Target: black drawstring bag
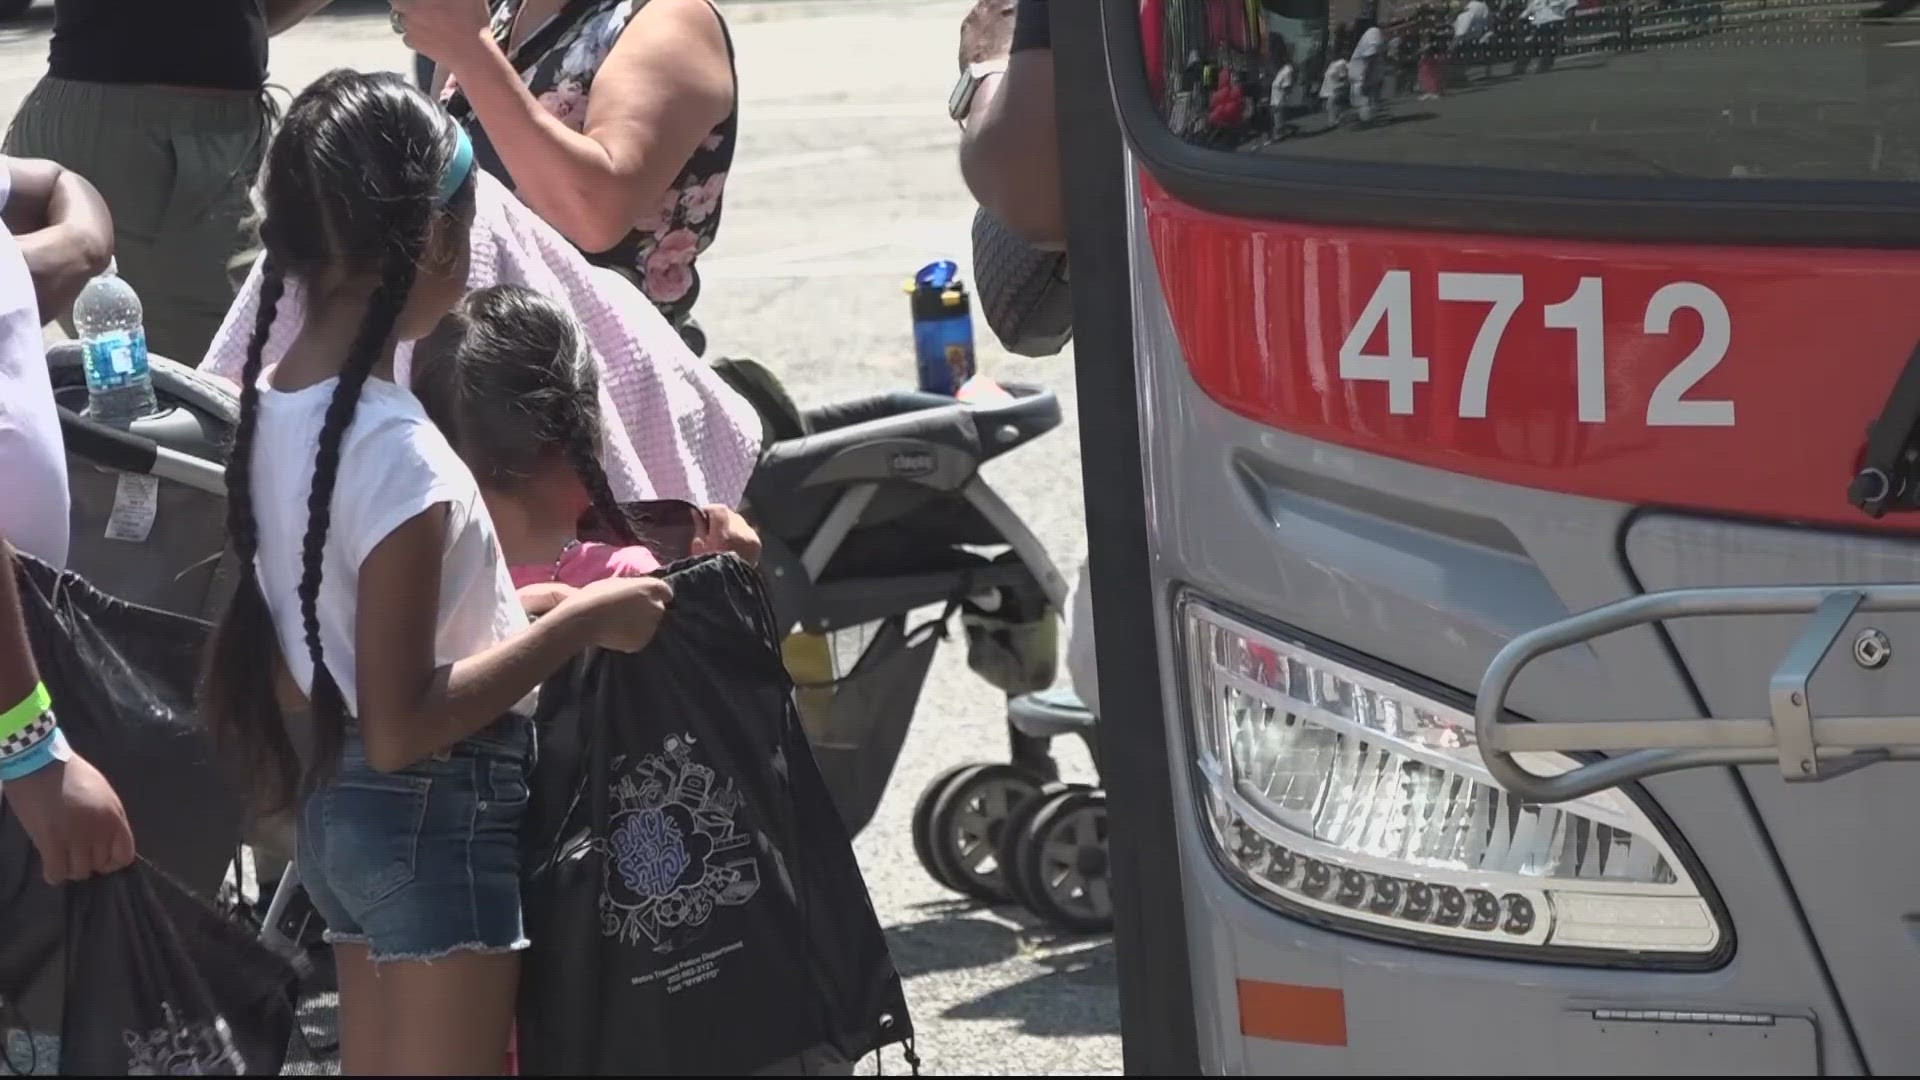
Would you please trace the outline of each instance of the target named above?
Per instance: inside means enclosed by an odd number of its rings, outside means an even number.
[[[241,803],[193,715],[194,678],[208,626],[193,619],[130,604],[100,592],[82,579],[20,554],[3,572],[14,573],[35,661],[71,746],[106,776],[123,803],[141,856],[200,895],[213,895],[241,836]],[[0,1029],[20,1027],[47,1034],[60,1030],[68,966],[61,960],[69,899],[67,891],[47,884],[29,838],[0,799],[0,925],[9,928],[0,934]],[[0,1064],[17,1072],[36,1063],[12,1058]]]
[[[852,1062],[891,1043],[911,1043],[912,1030],[901,985],[844,827],[812,759],[776,643],[774,620],[759,576],[734,555],[682,562],[665,573],[676,596],[655,640],[639,654],[592,653],[542,691],[541,746],[525,834],[527,923],[533,946],[524,961],[519,1019],[522,1071],[532,1075],[744,1075],[817,1051]]]
[[[198,894],[211,897],[218,888],[242,836],[243,802],[226,772],[216,764],[215,752],[194,714],[195,679],[209,626],[194,619],[132,604],[100,592],[76,574],[59,572],[23,555],[17,558],[16,579],[35,661],[70,745],[108,779],[124,804],[140,855]]]
[[[294,1025],[295,973],[291,965],[142,860],[125,870],[67,887],[66,996],[59,1053],[63,1075],[278,1075],[285,1058]]]

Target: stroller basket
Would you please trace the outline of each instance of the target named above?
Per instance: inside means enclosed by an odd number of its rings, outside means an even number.
[[[856,834],[870,822],[883,796],[901,749],[940,639],[935,625],[910,634],[904,614],[885,619],[845,677],[822,682],[796,682],[795,697],[814,757],[849,834]],[[806,635],[788,639],[788,668],[799,668],[809,659],[794,655],[814,643],[830,648],[822,638]]]

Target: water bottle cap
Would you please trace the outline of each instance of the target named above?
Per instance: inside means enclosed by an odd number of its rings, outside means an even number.
[[[943,292],[954,286],[958,278],[958,264],[951,260],[938,260],[923,267],[915,276],[915,283],[932,291]]]

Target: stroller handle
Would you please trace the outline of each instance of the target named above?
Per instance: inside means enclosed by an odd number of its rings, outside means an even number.
[[[152,473],[158,458],[159,447],[154,441],[97,422],[62,406],[58,409],[63,439],[69,451],[78,454],[91,463],[121,471],[144,474]]]
[[[182,483],[208,493],[225,494],[224,470],[221,466],[161,446],[151,439],[104,425],[60,405],[58,409],[64,444],[68,450],[95,465],[122,472],[150,475]]]

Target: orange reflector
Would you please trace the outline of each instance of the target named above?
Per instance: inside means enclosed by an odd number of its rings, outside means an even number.
[[[1347,1046],[1347,1034],[1343,993],[1340,989],[1290,985],[1240,979],[1237,984],[1242,1034],[1248,1037],[1325,1046]]]

